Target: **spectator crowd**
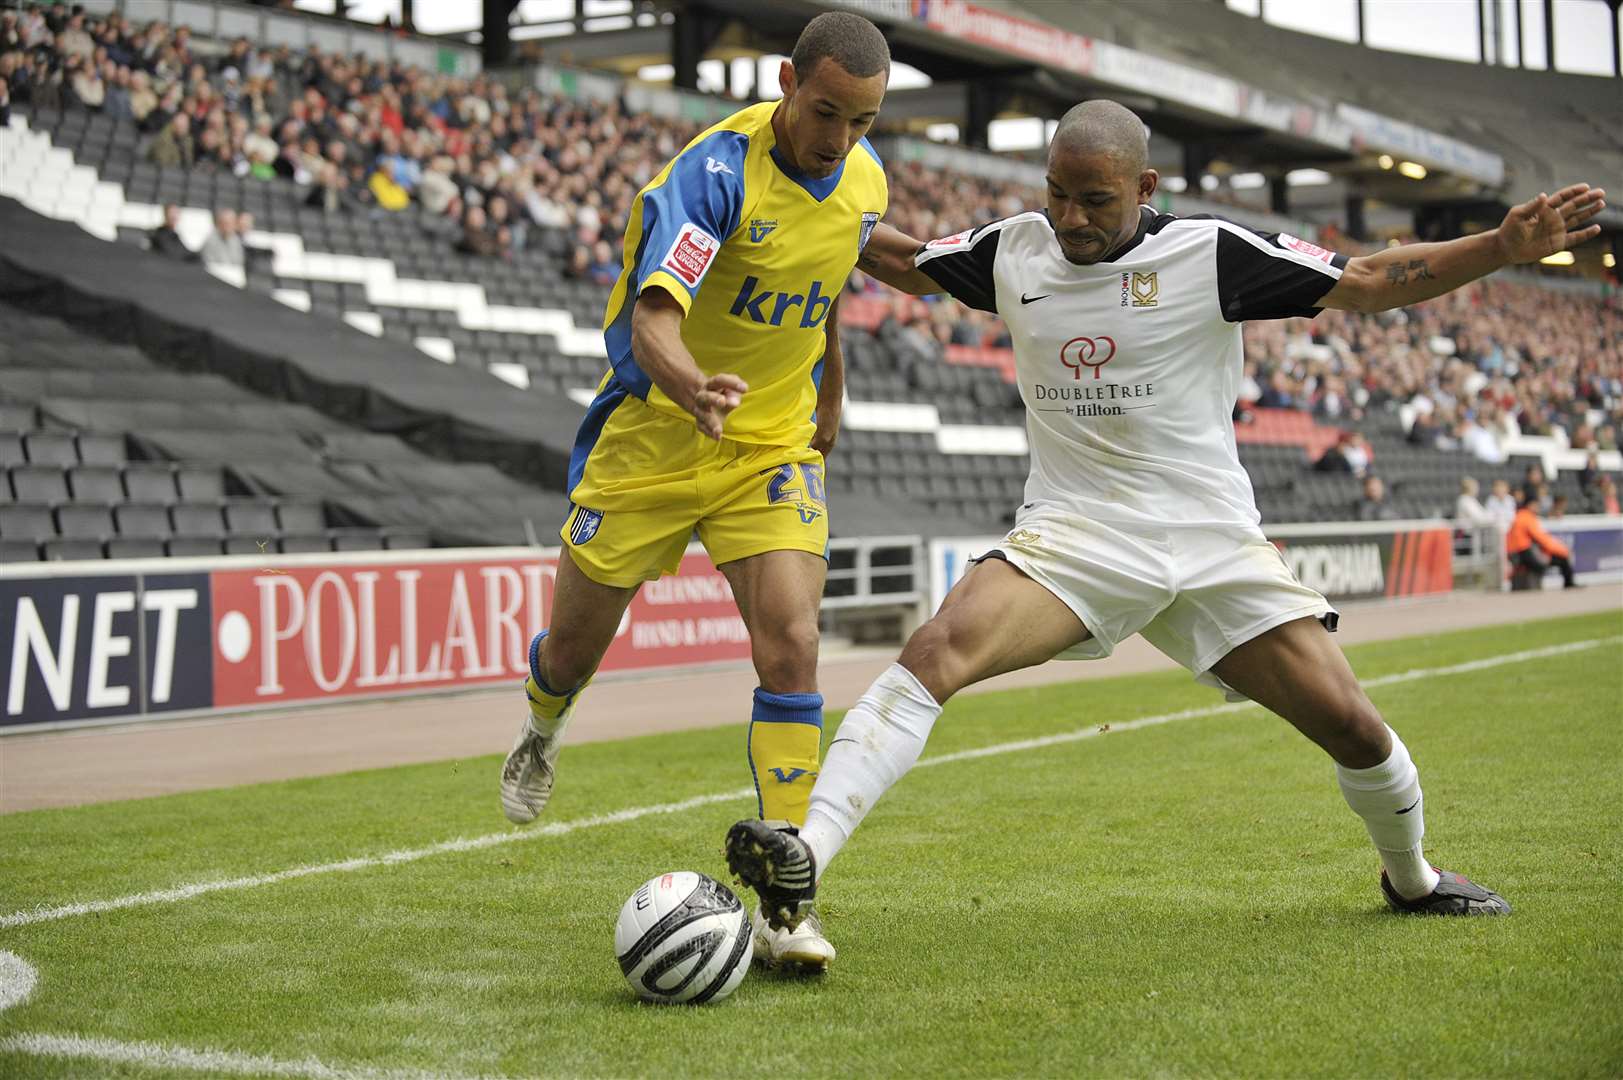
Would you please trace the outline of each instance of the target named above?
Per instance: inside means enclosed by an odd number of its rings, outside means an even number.
[[[13,104],[40,110],[82,109],[124,119],[144,133],[141,152],[151,163],[301,184],[307,205],[332,213],[417,211],[455,223],[458,251],[498,259],[525,248],[539,229],[567,233],[564,274],[570,278],[610,285],[621,270],[620,244],[635,193],[699,130],[692,122],[631,113],[621,102],[572,102],[482,76],[468,79],[372,59],[235,42],[196,42],[187,27],[135,21],[118,11],[98,18],[62,4],[0,11],[0,123]],[[1315,319],[1245,324],[1246,360],[1238,419],[1261,407],[1304,410],[1331,425],[1355,422],[1372,409],[1399,409],[1415,445],[1468,451],[1487,464],[1505,460],[1500,440],[1515,433],[1554,435],[1579,449],[1615,449],[1623,422],[1623,302],[1492,279],[1415,307],[1372,315],[1326,311]],[[1042,204],[1042,193],[1016,184],[942,172],[913,162],[890,164],[890,223],[919,238],[935,237]],[[953,304],[898,297],[857,271],[847,288],[881,299],[900,332],[934,350],[950,345],[1006,349],[1009,335],[997,318]],[[226,211],[217,218],[207,256],[241,265],[248,223]],[[1346,440],[1336,450],[1349,471],[1364,475],[1368,448]],[[171,220],[152,237],[159,249],[184,253]]]
[[[522,249],[533,226],[566,230],[573,236],[569,274],[600,282],[619,261],[618,246],[634,195],[698,129],[694,124],[629,113],[617,102],[588,107],[528,90],[512,95],[503,83],[483,76],[466,79],[372,59],[258,46],[240,38],[224,48],[194,41],[188,27],[136,22],[116,11],[102,19],[58,4],[0,12],[0,108],[81,109],[129,120],[144,134],[144,158],[160,166],[211,170],[269,180],[284,178],[307,188],[307,204],[331,212],[421,210],[459,223],[459,250],[496,257]]]

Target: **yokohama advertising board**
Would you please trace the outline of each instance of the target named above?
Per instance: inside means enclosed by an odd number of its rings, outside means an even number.
[[[0,662],[5,664],[0,731],[39,725],[384,695],[515,682],[527,671],[527,643],[549,617],[557,556],[522,548],[392,555],[287,557],[279,559],[151,560],[118,564],[63,564],[0,577]],[[748,638],[725,579],[702,554],[689,553],[679,575],[646,584],[634,600],[604,661],[604,671],[681,665],[748,658]]]

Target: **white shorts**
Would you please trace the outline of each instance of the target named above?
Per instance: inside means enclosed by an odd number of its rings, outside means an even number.
[[[1259,528],[1248,526],[1198,526],[1149,529],[1084,519],[1073,510],[1039,506],[1021,510],[1014,528],[989,556],[1000,555],[1066,604],[1092,633],[1089,639],[1059,655],[1059,659],[1099,659],[1110,655],[1117,644],[1136,633],[1195,675],[1197,681],[1223,691],[1230,700],[1244,700],[1209,669],[1234,648],[1281,624],[1305,617],[1319,618],[1333,632],[1339,615],[1322,594],[1301,584]]]

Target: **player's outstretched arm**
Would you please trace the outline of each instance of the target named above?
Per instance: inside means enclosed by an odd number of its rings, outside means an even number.
[[[632,352],[638,364],[654,383],[674,402],[694,417],[699,430],[713,440],[721,437],[726,415],[738,406],[748,386],[738,375],[724,373],[707,376],[699,367],[681,339],[680,328],[685,312],[675,298],[658,285],[643,290],[637,300],[632,319]]]
[[[1318,303],[1322,307],[1375,313],[1432,299],[1508,265],[1532,262],[1583,243],[1599,234],[1599,225],[1585,225],[1605,207],[1604,190],[1577,183],[1550,195],[1544,194],[1511,209],[1498,229],[1441,243],[1405,245],[1350,259],[1339,282]]]
[[[877,225],[857,261],[858,268],[897,290],[915,295],[927,295],[944,292],[943,288],[927,275],[914,268],[914,255],[924,246],[922,242],[882,222]]]

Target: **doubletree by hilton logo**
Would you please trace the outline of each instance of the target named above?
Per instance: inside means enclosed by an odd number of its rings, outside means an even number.
[[[1060,359],[1062,364],[1073,371],[1074,379],[1081,380],[1083,368],[1091,369],[1095,380],[1101,379],[1101,369],[1115,356],[1117,349],[1115,341],[1109,335],[1079,336],[1067,341],[1060,349]]]

